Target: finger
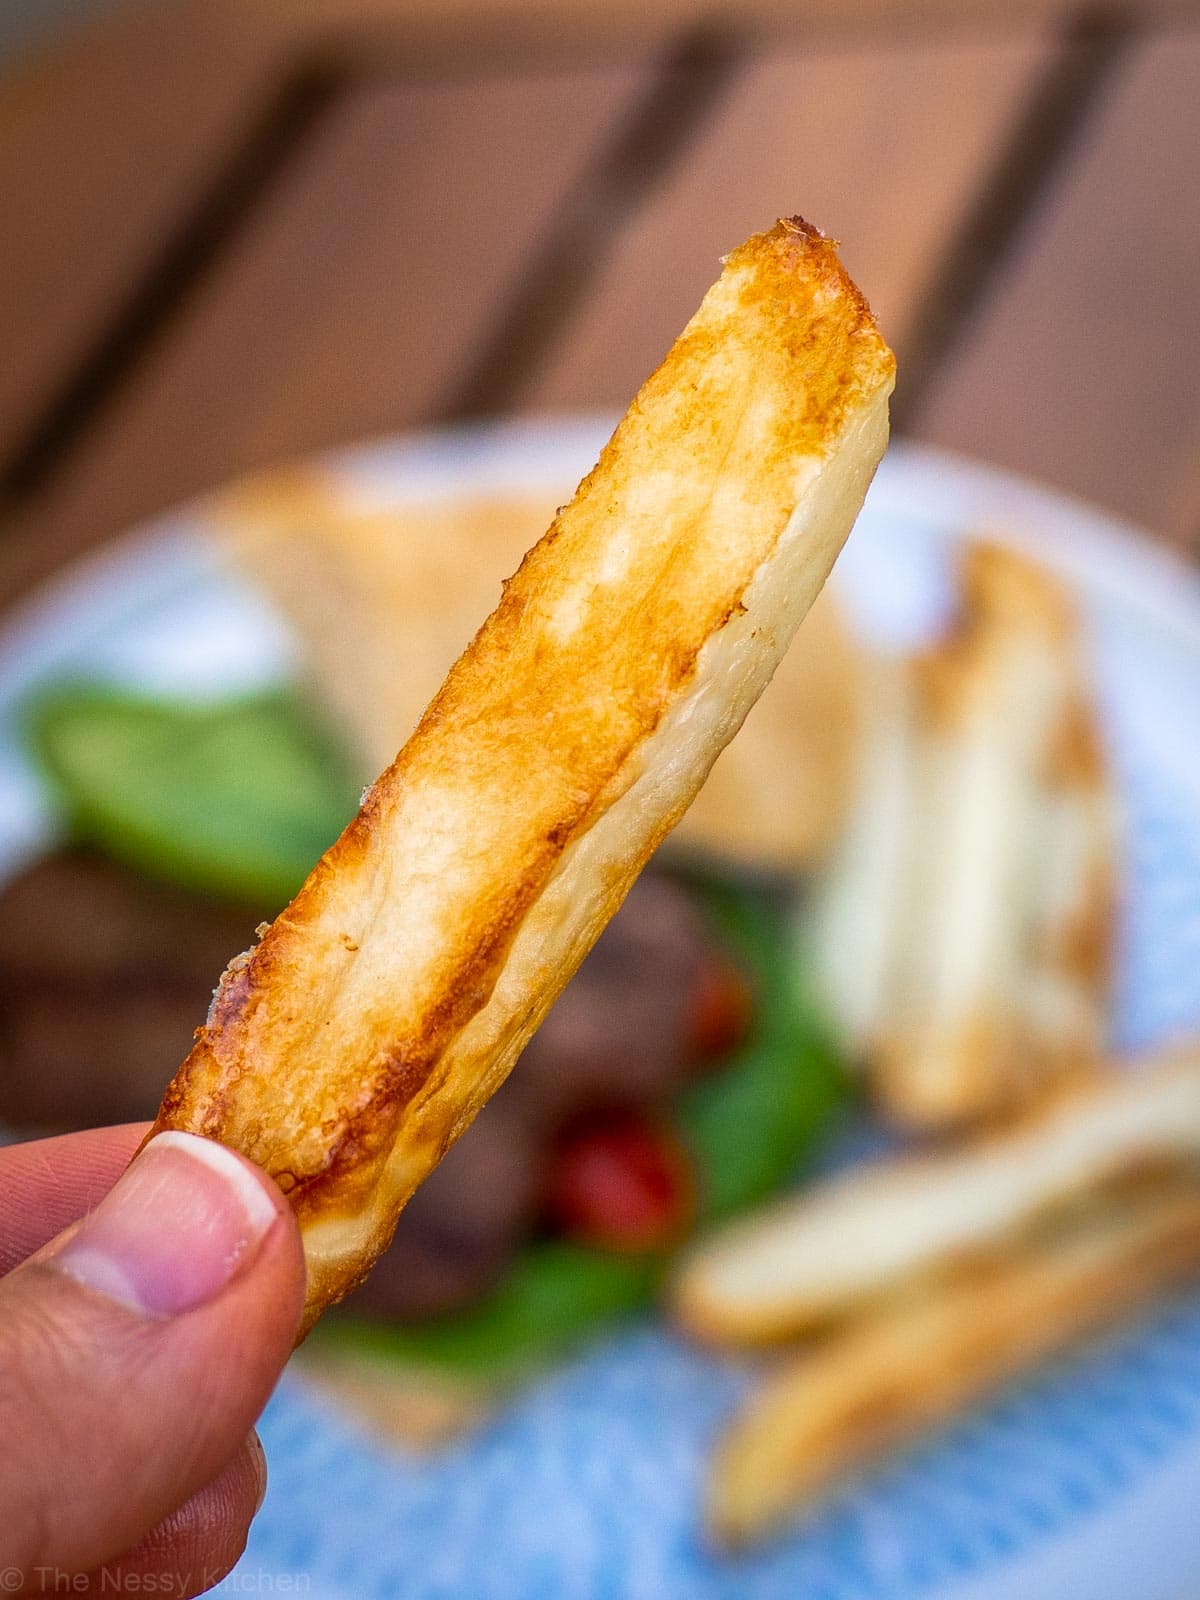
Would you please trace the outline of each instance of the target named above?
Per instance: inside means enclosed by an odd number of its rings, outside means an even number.
[[[88,1571],[121,1554],[219,1474],[241,1447],[293,1346],[303,1298],[304,1265],[294,1220],[278,1188],[250,1164],[219,1145],[189,1135],[167,1134],[152,1142],[92,1214],[0,1283],[0,1437],[19,1443],[0,1456],[0,1548],[8,1565],[28,1570],[44,1564],[69,1571]]]
[[[149,1130],[150,1124],[141,1123],[92,1130],[0,1148],[0,1277],[88,1211],[96,1206],[121,1175]]]
[[[216,1585],[231,1571],[244,1550],[250,1524],[267,1485],[265,1458],[257,1436],[252,1433],[225,1469],[213,1481],[160,1523],[133,1549],[82,1578],[72,1574],[71,1594],[168,1594],[178,1600],[201,1594]]]

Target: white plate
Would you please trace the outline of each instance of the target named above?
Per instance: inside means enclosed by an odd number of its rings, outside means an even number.
[[[652,1597],[656,1600],[838,1600],[932,1596],[969,1600],[1185,1600],[1200,1566],[1200,1299],[1174,1305],[1136,1333],[1044,1375],[935,1442],[851,1489],[791,1539],[744,1562],[713,1562],[698,1542],[695,1513],[700,1468],[711,1434],[748,1380],[685,1349],[653,1326],[630,1332],[529,1389],[482,1436],[431,1462],[411,1461],[373,1446],[287,1381],[264,1418],[273,1484],[235,1583],[329,1596]],[[834,578],[852,612],[875,641],[906,647],[935,630],[951,599],[950,556],[963,533],[986,532],[1027,548],[1068,577],[1077,592],[1125,809],[1127,880],[1115,1030],[1118,1045],[1134,1050],[1200,1025],[1200,579],[1098,511],[995,472],[930,451],[893,447]],[[36,685],[64,676],[95,676],[201,696],[289,679],[297,668],[296,646],[268,605],[221,566],[201,504],[139,531],[46,588],[0,631],[0,876],[54,841],[57,823],[20,749],[14,713]],[[596,458],[605,420],[476,427],[343,452],[329,463],[349,502],[376,507],[488,488],[566,492]]]

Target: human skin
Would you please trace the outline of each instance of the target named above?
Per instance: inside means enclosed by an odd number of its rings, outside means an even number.
[[[189,1597],[217,1583],[237,1560],[266,1485],[265,1462],[253,1426],[294,1344],[304,1293],[303,1259],[294,1219],[274,1184],[243,1158],[184,1136],[155,1141],[128,1167],[149,1129],[142,1123],[0,1148],[0,1438],[0,1581],[6,1593],[56,1592],[71,1574],[71,1593],[125,1592],[136,1586]]]

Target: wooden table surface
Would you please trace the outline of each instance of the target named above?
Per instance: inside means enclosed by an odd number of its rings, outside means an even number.
[[[1200,555],[1200,8],[1141,0],[1081,11],[1055,0],[822,0],[803,6],[770,0],[720,7],[684,0],[155,0],[127,5],[0,77],[0,597],[6,604],[78,551],[235,474],[343,441],[474,415],[620,407],[657,361],[733,243],[783,213],[800,211],[835,236],[899,355],[896,431],[1018,469],[1131,517],[1161,540]]]

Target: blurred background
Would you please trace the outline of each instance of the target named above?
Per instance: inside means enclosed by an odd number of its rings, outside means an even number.
[[[1017,469],[1127,514],[1162,539],[1191,550],[1200,524],[1196,151],[1200,136],[1200,15],[1188,0],[1138,0],[1083,8],[1062,0],[864,0],[730,5],[528,0],[56,0],[13,0],[0,24],[0,220],[6,245],[0,265],[0,604],[84,545],[232,475],[340,441],[472,415],[621,406],[692,310],[722,251],[781,212],[799,210],[838,237],[899,355],[898,430]]]
[[[505,1554],[493,1592],[631,1595],[947,1594],[1081,1515],[1175,1448],[1200,1471],[1200,1305],[1044,1387],[867,1490],[771,1566],[722,1568],[711,1548],[773,1538],[846,1476],[1200,1275],[1200,589],[1191,582],[1200,553],[1200,7],[1189,0],[745,0],[7,0],[0,31],[0,1137],[150,1116],[225,963],[286,900],[413,723],[462,643],[715,276],[723,252],[793,211],[832,233],[898,355],[892,454],[832,583],[753,718],[493,1102],[407,1209],[393,1251],[267,1419],[284,1475],[258,1526],[256,1559],[328,1576],[330,1593],[396,1593],[386,1551],[429,1549],[428,1593],[472,1593],[483,1561]],[[1180,1484],[1069,1554],[963,1596],[1190,1598],[1200,1533]],[[410,456],[386,448],[314,467],[321,453],[365,440],[500,421]],[[752,1242],[720,1230],[799,1178],[818,1184]],[[353,1495],[327,1496],[334,1475],[389,1508],[396,1544],[353,1525]],[[200,496],[213,498],[121,555],[118,536]],[[766,1348],[783,1344],[765,1428],[753,1399]],[[944,450],[1041,482],[1048,496],[959,467]],[[823,1175],[865,1161],[863,1183],[828,1201]],[[524,1385],[595,1346],[546,1396]],[[915,1188],[888,1163],[897,1147],[915,1156]],[[896,1255],[895,1203],[915,1243]],[[1102,513],[1135,526],[1124,546]]]

